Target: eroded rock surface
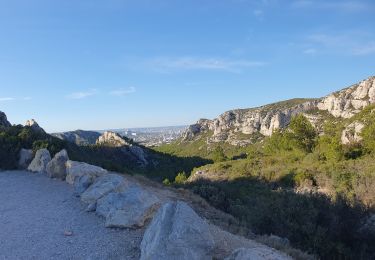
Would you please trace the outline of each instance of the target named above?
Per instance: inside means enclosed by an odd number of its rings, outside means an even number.
[[[46,168],[47,174],[50,178],[57,178],[63,180],[67,179],[66,178],[67,173],[66,166],[66,162],[69,160],[68,155],[66,150],[64,149],[55,155],[53,159],[48,163]]]
[[[344,144],[351,144],[360,142],[363,139],[361,135],[363,128],[364,128],[364,124],[360,122],[356,121],[349,125],[343,130],[341,138],[341,142]]]
[[[116,193],[111,193],[98,200],[96,211],[98,215],[105,217],[106,221],[106,227],[129,228],[136,228],[143,227],[146,221],[151,218],[159,206],[160,201],[156,196],[137,185],[133,185],[124,191]]]
[[[335,117],[349,118],[358,113],[365,107],[375,103],[375,77],[371,77],[363,81],[350,87],[334,93],[322,98],[310,100],[304,99],[294,99],[268,105],[256,108],[231,110],[224,113],[214,120],[202,119],[188,128],[183,135],[183,141],[191,141],[203,134],[208,133],[207,143],[224,141],[236,145],[246,144],[251,143],[251,136],[271,136],[274,130],[287,127],[290,122],[292,117],[298,114],[304,114],[317,128],[316,123],[320,120],[320,116],[314,114],[317,110],[326,111],[330,114]]]
[[[29,165],[33,159],[33,151],[30,149],[26,149],[22,148],[20,151],[19,155],[19,159],[18,164],[19,169],[26,169]]]
[[[101,145],[115,147],[119,147],[126,146],[130,145],[127,141],[118,134],[110,131],[106,131],[97,139],[96,143],[97,145]]]
[[[170,260],[174,259],[189,260],[197,260],[212,259],[212,251],[214,247],[214,241],[211,235],[208,224],[201,218],[184,202],[172,202],[164,204],[158,211],[144,235],[141,245],[141,260]]]
[[[38,123],[33,119],[29,119],[31,120],[27,120],[25,124],[26,127],[30,127],[32,129],[37,132],[44,133],[45,133],[44,129],[40,127]]]
[[[28,170],[32,172],[34,172],[45,173],[46,171],[47,164],[51,161],[51,157],[49,151],[46,149],[41,149],[37,151],[34,158],[28,167]]]
[[[125,189],[125,188],[129,187],[130,183],[123,177],[119,175],[115,174],[106,174],[96,179],[94,183],[81,195],[81,200],[85,203],[90,204],[94,204],[101,198],[112,192],[121,191],[121,189]]]

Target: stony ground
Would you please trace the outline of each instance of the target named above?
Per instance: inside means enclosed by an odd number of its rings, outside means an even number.
[[[92,213],[85,212],[80,200],[74,196],[72,187],[64,182],[50,179],[45,176],[22,171],[14,171],[10,172],[0,172],[0,259],[133,259],[139,259],[139,246],[144,230],[120,230],[108,229],[104,227],[104,221]]]

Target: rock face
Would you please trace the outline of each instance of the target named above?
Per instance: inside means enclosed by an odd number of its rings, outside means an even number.
[[[130,152],[135,156],[140,164],[144,166],[147,166],[148,164],[147,156],[145,152],[141,147],[134,145],[130,145],[129,148]]]
[[[270,136],[275,129],[284,128],[290,123],[292,116],[312,110],[317,106],[317,100],[291,100],[275,104],[274,104],[252,109],[245,109],[228,111],[213,120],[209,120],[205,119],[199,120],[197,124],[190,126],[183,136],[185,140],[190,140],[200,133],[205,132],[212,131],[213,135],[210,139],[211,142],[215,142],[228,141],[230,136],[237,134],[251,135],[257,133],[259,133],[265,136]]]
[[[319,99],[310,100],[298,99],[290,100],[264,106],[258,108],[233,110],[224,113],[214,120],[202,119],[195,124],[190,126],[183,135],[183,141],[191,141],[197,137],[204,133],[210,133],[207,142],[220,142],[224,141],[235,145],[239,143],[239,135],[252,135],[256,134],[270,137],[275,129],[284,128],[288,126],[292,117],[300,113],[306,114],[313,125],[320,119],[316,116],[308,115],[305,113],[310,113],[319,110],[326,111],[330,114],[336,117],[350,118],[367,106],[375,103],[375,77],[371,77],[357,84]],[[250,137],[246,137],[248,142]]]
[[[71,161],[70,160],[66,162],[66,172],[67,170],[66,182],[72,185],[74,185],[76,193],[79,194],[83,193],[97,178],[104,175],[108,173],[106,170],[100,167],[81,162]]]
[[[225,260],[278,260],[291,260],[292,258],[286,256],[281,254],[275,250],[271,250],[270,248],[258,247],[254,248],[241,248],[234,251],[232,255],[226,258]]]
[[[55,155],[53,159],[48,163],[46,168],[47,174],[50,178],[57,178],[63,180],[67,179],[66,178],[67,173],[66,166],[66,162],[69,160],[68,155],[65,149]]]
[[[136,228],[143,227],[146,221],[151,218],[159,206],[159,200],[156,196],[145,190],[137,186],[132,186],[124,191],[117,193],[110,193],[97,201],[97,208],[96,210],[97,214],[106,218],[106,227],[127,228]]]
[[[214,242],[210,232],[208,224],[195,213],[186,203],[180,202],[167,203],[160,208],[145,233],[141,245],[141,260],[170,260],[174,259],[189,260],[197,260],[212,259],[211,254],[214,247]]]
[[[343,130],[341,138],[341,142],[344,144],[351,144],[360,142],[362,139],[361,135],[360,135],[364,127],[364,124],[360,122],[356,121],[349,125]]]
[[[26,169],[29,165],[33,159],[33,151],[30,149],[23,149],[23,147],[20,151],[19,156],[18,167],[21,169]]]
[[[76,130],[76,131],[60,133],[53,133],[52,135],[62,140],[63,140],[80,145],[90,145],[95,144],[100,135],[100,133],[93,131]]]
[[[81,195],[81,198],[82,202],[89,204],[94,204],[101,198],[112,192],[118,192],[122,190],[123,189],[125,189],[131,185],[128,181],[125,180],[125,178],[116,174],[106,174],[96,179],[94,183]]]
[[[326,110],[334,116],[337,117],[349,118],[362,110],[365,107],[371,104],[375,103],[375,77],[371,77],[363,81],[346,89],[336,92],[323,98],[318,105],[319,110]]]
[[[6,114],[0,111],[0,126],[5,127],[10,127],[11,125],[7,119],[7,118]]]
[[[42,133],[45,133],[44,129],[42,129],[34,119],[29,119],[31,120],[27,120],[25,124],[26,127],[29,127],[33,129],[34,131]]]
[[[119,147],[131,145],[123,139],[119,134],[113,132],[107,131],[106,131],[97,139],[96,144],[99,145],[114,147]]]
[[[47,164],[51,161],[51,157],[49,151],[46,149],[41,149],[37,151],[35,156],[34,158],[28,167],[28,170],[32,172],[34,172],[45,173],[46,171]]]

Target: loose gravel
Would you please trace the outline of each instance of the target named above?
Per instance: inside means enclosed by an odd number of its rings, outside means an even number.
[[[0,173],[0,259],[120,259],[139,259],[140,253],[139,247],[144,230],[130,230],[108,229],[104,227],[104,221],[94,214],[85,211],[85,207],[75,195],[71,186],[62,181],[49,179],[45,175],[32,173],[24,171],[6,171]]]

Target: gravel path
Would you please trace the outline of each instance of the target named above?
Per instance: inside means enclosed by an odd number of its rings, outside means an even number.
[[[85,212],[84,207],[78,198],[74,196],[72,187],[64,182],[56,180],[52,180],[41,174],[34,174],[23,171],[0,172],[0,259],[133,259],[139,259],[139,247],[144,230],[120,230],[108,229],[104,227],[104,221],[92,213]],[[72,232],[73,236],[65,236],[65,231]]]

